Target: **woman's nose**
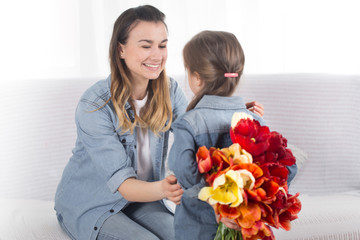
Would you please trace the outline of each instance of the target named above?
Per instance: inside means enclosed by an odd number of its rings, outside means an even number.
[[[163,49],[159,49],[157,48],[153,50],[150,56],[150,59],[155,60],[161,61],[164,57],[166,55],[165,51],[167,51]]]

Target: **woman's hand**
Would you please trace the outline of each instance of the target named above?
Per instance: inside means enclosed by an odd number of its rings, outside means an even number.
[[[254,101],[246,103],[246,108],[250,111],[260,116],[261,118],[264,114],[264,107],[261,103]]]
[[[164,193],[164,197],[170,200],[176,204],[177,205],[179,205],[181,200],[182,195],[184,191],[183,190],[179,184],[177,184],[177,180],[175,176],[174,175],[170,175],[161,181],[161,185],[163,193]]]

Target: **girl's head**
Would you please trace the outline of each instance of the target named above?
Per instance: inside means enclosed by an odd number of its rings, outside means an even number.
[[[111,99],[119,120],[119,126],[124,131],[133,130],[135,126],[139,124],[143,127],[149,128],[155,133],[169,129],[172,117],[172,113],[169,89],[169,82],[164,70],[167,57],[167,27],[164,21],[166,17],[161,11],[154,7],[149,5],[145,5],[134,8],[131,8],[122,13],[115,22],[111,39],[109,53],[111,73]],[[134,106],[132,96],[134,88],[140,84],[147,84],[147,102],[140,114],[140,116],[136,115],[133,121],[124,107],[128,102],[134,110]],[[169,124],[165,126],[167,120]]]
[[[202,31],[193,37],[185,46],[183,50],[184,65],[188,72],[189,84],[195,95],[193,100],[190,103],[187,110],[193,109],[204,95],[231,96],[239,83],[240,77],[243,71],[245,59],[242,47],[236,37],[231,33],[220,31]],[[224,73],[237,73],[238,77],[225,77]]]

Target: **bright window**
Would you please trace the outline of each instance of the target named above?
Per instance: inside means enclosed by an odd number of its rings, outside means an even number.
[[[30,0],[0,1],[0,47],[1,81],[17,78],[50,78],[107,76],[109,72],[108,61],[108,47],[114,22],[121,12],[128,8],[144,4],[152,4],[164,12],[169,29],[169,54],[167,69],[170,75],[184,72],[181,53],[182,47],[193,35],[202,30],[223,30],[233,32],[239,39],[244,49],[246,57],[245,73],[294,73],[304,72],[354,74],[360,74],[360,17],[358,0],[208,0],[159,0],[155,1],[113,0]]]

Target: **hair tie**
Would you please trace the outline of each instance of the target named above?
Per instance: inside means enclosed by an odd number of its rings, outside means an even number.
[[[224,77],[238,77],[238,73],[224,73]]]

